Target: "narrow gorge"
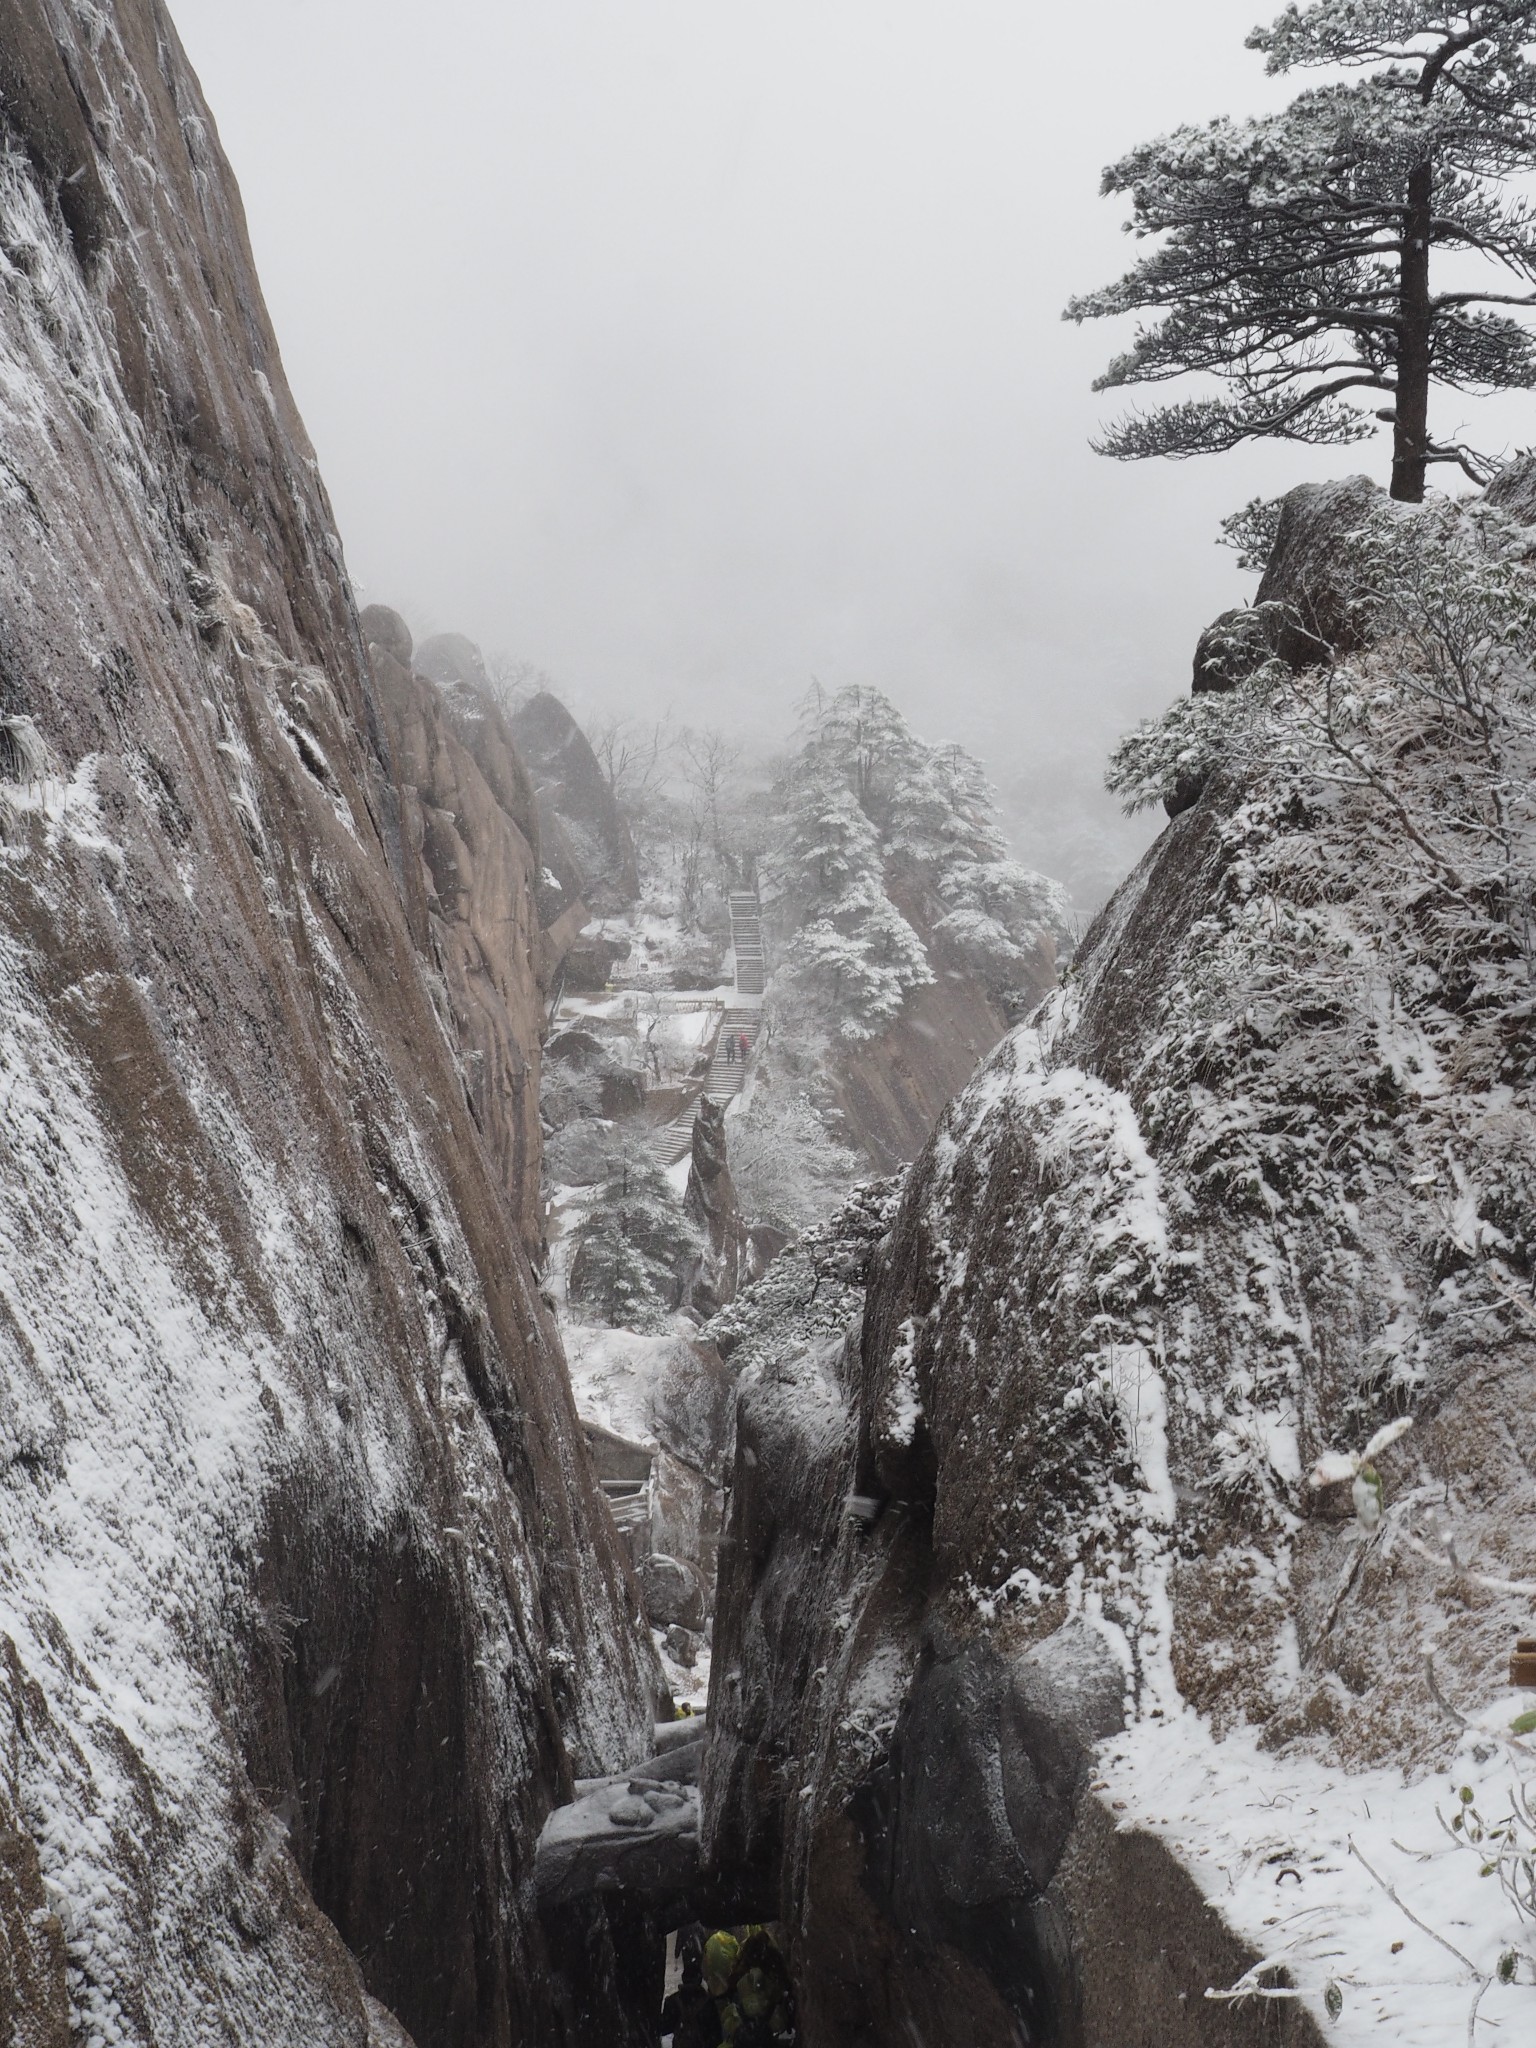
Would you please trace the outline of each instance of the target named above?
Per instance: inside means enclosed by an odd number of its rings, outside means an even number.
[[[0,0],[0,2019],[14,2048],[652,2048],[684,1931],[768,1927],[791,1987],[767,2038],[823,2048],[1226,2048],[1521,2038],[1536,1990],[1530,1619],[1536,1602],[1536,958],[1532,937],[1536,457],[1517,457],[1484,491],[1409,507],[1358,477],[1291,490],[1263,542],[1262,582],[1198,638],[1192,685],[1116,750],[1111,785],[1167,826],[1082,935],[1058,885],[1013,862],[982,770],[864,685],[813,694],[790,741],[748,761],[685,732],[671,795],[539,676],[506,682],[472,641],[359,599],[262,300],[233,174],[162,0]]]

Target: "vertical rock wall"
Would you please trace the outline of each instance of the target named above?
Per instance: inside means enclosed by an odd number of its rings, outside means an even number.
[[[535,999],[519,948],[476,962],[476,907],[453,924],[461,959],[435,959],[405,850],[416,790],[438,893],[462,841],[522,937],[533,935],[531,822],[463,731],[433,737],[447,776],[414,765],[399,708],[371,679],[335,532],[259,296],[237,198],[208,113],[159,0],[2,0],[0,38],[0,715],[32,719],[53,757],[47,779],[5,790],[0,818],[0,1919],[33,1930],[13,1954],[33,2040],[53,2042],[67,2005],[81,2041],[393,2042],[390,2007],[421,2046],[561,2039],[528,1899],[528,1858],[543,1814],[571,1777],[640,1754],[653,1704],[627,1579],[581,1449],[556,1343],[522,1248],[534,1162],[514,1070],[536,1061]]]
[[[1194,786],[1173,789],[1172,823],[1087,934],[1069,983],[998,1047],[944,1114],[892,1211],[830,1223],[797,1290],[779,1264],[727,1312],[742,1378],[731,1511],[722,1545],[704,1794],[706,1854],[770,1877],[793,1935],[808,2048],[894,2041],[1098,2048],[1462,2037],[1476,1975],[1492,1996],[1529,1927],[1453,1852],[1436,1792],[1501,1801],[1528,1772],[1510,1666],[1536,1576],[1536,1187],[1527,879],[1474,892],[1430,865],[1494,835],[1455,784],[1499,801],[1519,782],[1485,738],[1502,717],[1530,745],[1523,587],[1506,583],[1477,659],[1506,620],[1517,650],[1483,727],[1448,708],[1422,680],[1434,631],[1378,633],[1340,563],[1375,494],[1356,480],[1293,492],[1249,644],[1293,667],[1295,695],[1370,688],[1402,721],[1374,758],[1279,745],[1288,693],[1272,672],[1241,704],[1269,746],[1211,745]],[[1530,560],[1528,461],[1488,496],[1518,528],[1475,508],[1420,513],[1415,553],[1453,531],[1469,578]],[[1343,618],[1360,664],[1308,679],[1309,650]],[[862,1288],[830,1331],[814,1306],[827,1279]],[[1499,2023],[1528,2024],[1525,1978]],[[1296,646],[1258,628],[1310,620]],[[1529,812],[1506,830],[1529,861]]]

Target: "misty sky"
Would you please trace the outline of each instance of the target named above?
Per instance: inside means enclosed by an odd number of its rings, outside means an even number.
[[[175,0],[171,5],[241,183],[267,298],[362,594],[546,667],[579,706],[672,707],[689,719],[776,734],[811,677],[886,687],[925,736],[968,743],[1019,809],[1034,790],[1114,815],[1092,792],[1106,744],[1185,687],[1198,628],[1250,589],[1213,536],[1225,511],[1309,476],[1386,466],[1384,444],[1337,452],[1273,448],[1181,465],[1107,463],[1086,442],[1112,404],[1088,391],[1117,337],[1060,321],[1067,296],[1109,280],[1136,254],[1096,183],[1106,160],[1174,122],[1277,104],[1292,92],[1241,46],[1263,0],[1101,0],[1048,9],[1032,0]]]

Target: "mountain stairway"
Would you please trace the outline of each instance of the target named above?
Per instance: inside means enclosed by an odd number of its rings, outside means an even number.
[[[745,1082],[751,1050],[755,1046],[761,1015],[760,1004],[766,980],[759,899],[752,892],[732,892],[729,899],[737,997],[749,999],[726,1008],[716,1033],[710,1064],[699,1092],[717,1103],[725,1103],[739,1093]],[[656,1164],[664,1171],[680,1163],[691,1151],[693,1123],[698,1097],[694,1096],[673,1119],[652,1131],[650,1145]]]

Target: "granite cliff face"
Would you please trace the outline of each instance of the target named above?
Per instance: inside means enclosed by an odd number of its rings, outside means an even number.
[[[556,696],[542,689],[518,707],[511,719],[511,732],[536,784],[543,830],[546,867],[568,899],[579,897],[599,916],[616,912],[635,902],[641,892],[632,833],[586,736]]]
[[[532,792],[497,721],[451,693],[436,699],[384,645],[371,674],[332,523],[261,303],[236,195],[207,111],[159,0],[0,5],[0,409],[0,715],[32,720],[52,763],[0,804],[0,1685],[6,1733],[0,1788],[0,1905],[23,2041],[381,2043],[456,2044],[566,2039],[529,1899],[531,1842],[570,1780],[644,1753],[654,1703],[628,1579],[581,1446],[553,1331],[531,1276],[539,942]]]
[[[452,681],[440,690],[413,669],[411,637],[402,619],[382,606],[369,606],[361,618],[390,772],[385,829],[392,864],[398,875],[412,938],[450,1041],[458,1050],[463,1092],[532,1252],[541,1250],[539,1076],[545,999],[551,972],[558,967],[560,930],[545,932],[537,914],[540,865],[539,819],[533,786],[493,698],[472,682]]]
[[[1389,1987],[1397,1952],[1421,1937],[1380,1886],[1421,1884],[1419,1920],[1455,1910],[1494,1991],[1499,1943],[1526,1939],[1491,1889],[1448,1906],[1432,1773],[1506,1770],[1509,1656],[1536,1567],[1536,1316],[1529,1307],[1536,1182],[1528,967],[1519,918],[1530,887],[1531,810],[1507,804],[1532,741],[1524,638],[1508,663],[1487,653],[1477,720],[1459,699],[1479,631],[1455,689],[1434,682],[1434,636],[1445,618],[1520,621],[1531,536],[1509,480],[1489,511],[1431,508],[1411,530],[1355,483],[1295,494],[1264,600],[1330,631],[1324,566],[1350,628],[1325,672],[1253,664],[1193,728],[1178,707],[1153,752],[1169,785],[1198,759],[1198,788],[1089,933],[1065,988],[1001,1045],[946,1113],[903,1188],[831,1226],[800,1289],[772,1273],[729,1312],[742,1379],[732,1509],[722,1547],[704,1820],[706,1854],[769,1876],[793,1935],[807,2042],[1149,2044],[1315,2041],[1340,2000],[1346,2028],[1394,2024],[1400,2040],[1460,2038],[1470,1981],[1424,1940],[1412,2014]],[[1346,565],[1370,521],[1387,583],[1351,590]],[[1487,801],[1502,824],[1505,865],[1474,890]],[[1203,1997],[1247,1982],[1248,2003]]]

